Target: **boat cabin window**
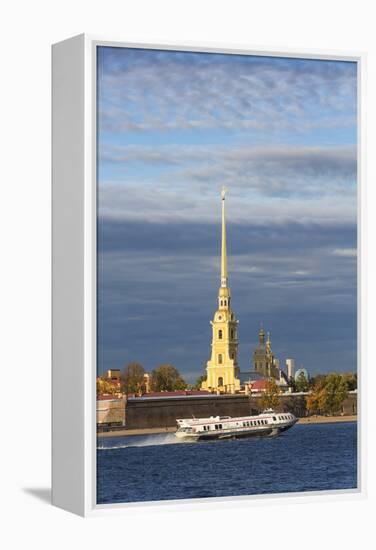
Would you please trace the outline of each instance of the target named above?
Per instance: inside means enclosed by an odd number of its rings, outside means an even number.
[[[277,419],[274,415],[273,417],[273,421],[276,421]]]

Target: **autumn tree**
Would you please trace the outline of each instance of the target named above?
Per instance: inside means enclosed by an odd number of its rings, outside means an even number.
[[[310,393],[306,398],[307,409],[312,414],[321,414],[325,413],[330,414],[334,414],[340,411],[343,403],[347,396],[348,387],[346,378],[342,375],[331,373],[331,374],[318,378],[315,385]]]
[[[113,395],[119,392],[119,389],[112,383],[104,378],[100,377],[96,379],[96,382],[97,396],[102,395]]]
[[[323,381],[318,381],[311,391],[309,395],[305,396],[307,409],[310,414],[321,414],[325,408],[325,401],[326,395]]]
[[[129,394],[129,393],[142,394],[145,390],[145,371],[143,367],[140,363],[136,362],[132,362],[124,367],[121,377],[122,386],[124,393]]]
[[[280,401],[279,398],[280,389],[277,384],[275,380],[272,378],[266,381],[265,390],[262,396],[261,401],[261,405],[264,410],[269,408],[274,409],[278,406]]]
[[[169,364],[163,364],[154,369],[151,373],[151,386],[154,391],[170,391],[181,390],[186,389],[187,385],[177,369],[173,366]]]

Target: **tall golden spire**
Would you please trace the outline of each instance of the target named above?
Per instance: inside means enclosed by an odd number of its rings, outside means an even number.
[[[212,328],[212,335],[211,356],[207,364],[207,378],[202,384],[202,389],[207,389],[212,392],[227,393],[234,393],[240,390],[240,385],[238,359],[238,343],[237,328],[238,322],[230,306],[230,289],[228,285],[227,255],[226,242],[225,209],[225,199],[226,191],[224,187],[221,192],[221,205],[222,217],[221,240],[221,282],[218,294],[218,307],[211,322]]]
[[[222,232],[221,255],[221,287],[226,288],[228,285],[227,257],[226,236],[225,213],[225,198],[226,190],[223,186],[221,194],[222,204]]]

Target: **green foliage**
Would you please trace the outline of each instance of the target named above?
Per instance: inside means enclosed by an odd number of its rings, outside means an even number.
[[[340,411],[342,405],[347,396],[347,385],[346,381],[343,376],[335,373],[331,373],[326,377],[325,386],[325,411],[329,413],[329,414],[333,414]]]
[[[275,380],[271,378],[271,379],[267,380],[266,385],[265,391],[262,396],[261,401],[261,405],[264,410],[269,408],[274,409],[278,407],[280,401],[279,398],[280,389],[277,384]]]
[[[193,386],[193,389],[201,389],[202,382],[206,381],[207,379],[207,375],[205,374],[203,375],[202,375],[198,378]]]
[[[290,388],[291,387],[293,392],[294,392],[298,391],[296,389],[296,383],[294,377],[290,377],[288,380],[288,384]]]
[[[305,372],[301,372],[295,382],[296,390],[298,392],[307,392],[309,388],[309,383],[304,373]]]
[[[145,381],[144,379],[145,371],[143,367],[140,363],[136,362],[132,362],[125,366],[121,377],[123,393],[128,394],[136,394],[141,395],[145,390]]]
[[[357,389],[357,374],[355,373],[345,373],[342,375],[347,387],[347,390],[350,391]]]
[[[151,386],[154,391],[169,391],[182,390],[187,388],[187,384],[181,376],[178,370],[173,366],[169,364],[164,364],[159,366],[151,372]]]

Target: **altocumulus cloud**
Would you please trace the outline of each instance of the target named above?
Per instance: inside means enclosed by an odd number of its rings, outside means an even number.
[[[355,123],[356,65],[352,63],[230,55],[153,51],[128,50],[126,55],[119,49],[100,48],[99,53],[99,73],[100,126],[105,131],[142,131],[159,130],[224,128],[228,130],[267,128],[293,128],[299,132],[317,126],[344,126]]]

